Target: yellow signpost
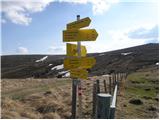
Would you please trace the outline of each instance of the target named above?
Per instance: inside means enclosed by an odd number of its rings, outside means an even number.
[[[77,47],[79,47],[75,44],[73,44],[67,43],[67,51],[66,49],[67,53],[67,56],[78,56]],[[87,51],[85,46],[81,46],[81,56],[84,57],[86,56]]]
[[[79,103],[79,118],[83,117],[82,116],[82,88],[81,81],[80,79],[78,83],[78,78],[81,79],[87,79],[88,73],[88,72],[86,69],[93,67],[93,64],[94,66],[96,62],[95,58],[91,57],[86,57],[86,53],[87,53],[86,47],[81,45],[81,41],[95,41],[98,35],[98,34],[95,29],[79,29],[81,28],[89,26],[89,25],[91,21],[89,17],[83,18],[85,19],[80,19],[80,17],[81,16],[77,15],[77,21],[72,22],[68,24],[67,25],[67,30],[63,30],[63,42],[77,42],[77,46],[76,44],[71,44],[67,43],[67,58],[64,59],[64,68],[70,70],[70,77],[74,78],[73,79],[72,84],[72,119],[75,118],[76,118],[76,106],[77,86],[78,84],[78,93],[79,99],[78,97]]]
[[[89,25],[91,21],[89,17],[85,17],[87,18],[84,18],[80,20],[72,22],[68,24],[67,23],[67,27],[68,31],[70,29],[77,29],[89,26]]]
[[[70,70],[70,76],[74,78],[87,79],[88,73],[88,71],[84,69],[72,69],[74,70]]]
[[[82,30],[64,30],[63,33],[63,41],[65,42],[69,42],[84,41],[95,41],[98,35],[98,34],[95,29],[84,29]]]
[[[78,68],[76,69],[82,68],[87,69],[92,67],[96,62],[95,58],[91,57],[83,57],[79,58],[68,58],[64,59],[64,68],[67,69],[75,69]]]

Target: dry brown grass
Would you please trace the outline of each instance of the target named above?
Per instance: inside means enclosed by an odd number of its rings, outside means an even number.
[[[66,119],[71,117],[71,80],[69,79],[21,79],[17,79],[13,80],[5,79],[6,80],[2,80],[2,118],[8,118],[12,119],[17,118],[22,118],[43,119]],[[158,115],[153,116],[152,114],[156,114],[149,111],[143,110],[146,109],[145,105],[149,103],[146,99],[143,107],[139,108],[137,107],[129,104],[128,101],[135,96],[130,96],[126,94],[122,95],[124,96],[118,96],[118,102],[116,110],[116,118],[152,118],[152,116],[156,119]],[[100,78],[101,92],[104,92],[104,85],[102,84],[104,79],[107,79],[103,76],[104,77],[96,76],[98,77],[89,78],[91,79],[82,81],[82,92],[83,90],[82,99],[82,109],[83,117],[81,118],[92,118],[92,93],[94,79],[95,80]],[[124,85],[129,87],[130,84],[126,83],[125,84],[127,85]],[[159,103],[152,100],[152,103]],[[78,106],[77,108],[77,117],[78,115]],[[153,75],[156,76],[158,75]]]
[[[28,80],[30,81],[22,80],[2,80],[2,118],[30,118],[34,119],[35,118],[46,118],[53,119],[66,118],[70,118],[71,112],[70,114],[71,96],[70,85],[70,80],[58,80],[60,81],[53,80],[49,80],[47,79],[46,81],[36,79],[38,80]],[[46,87],[46,88],[41,89],[42,85]],[[23,94],[21,94],[25,92],[27,93]],[[10,83],[14,83],[13,85]],[[19,88],[18,84],[20,84]],[[58,85],[61,84],[63,85]],[[19,97],[14,97],[17,96]]]
[[[2,118],[41,118],[46,118],[50,119],[57,118],[55,119],[64,118],[70,118],[71,116],[71,81],[69,78],[68,80],[64,79],[31,79],[23,80],[25,79],[20,80],[20,79],[11,80],[5,79],[6,80],[2,80]],[[82,81],[83,91],[82,102],[83,100],[83,108],[84,118],[89,118],[91,117],[92,97],[92,82],[94,81],[89,80],[87,81]]]
[[[51,113],[44,114],[43,119],[61,119],[61,118],[57,112],[49,112]]]

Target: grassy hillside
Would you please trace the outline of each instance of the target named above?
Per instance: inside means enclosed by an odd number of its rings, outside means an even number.
[[[88,56],[92,56],[96,58],[96,65],[89,71],[90,73],[89,75],[91,76],[107,74],[109,73],[124,72],[128,73],[133,72],[146,66],[153,65],[155,65],[158,61],[159,63],[159,44],[147,44],[145,45],[137,46],[129,48],[113,51],[101,53],[88,54]],[[32,77],[39,78],[56,77],[59,71],[55,71],[57,70],[52,71],[51,68],[57,65],[63,64],[64,55],[49,55],[47,59],[45,61],[37,63],[35,61],[40,59],[47,55],[11,55],[9,56],[1,56],[1,64],[2,68],[1,70],[2,74],[2,78],[25,78]],[[47,65],[52,64],[51,67]],[[64,69],[60,70],[60,71],[64,71]]]
[[[130,119],[149,119],[158,118],[159,114],[159,74],[158,67],[149,67],[147,68],[141,69],[133,73],[128,75],[127,80],[125,84],[124,96],[119,96],[118,101],[118,106],[119,106],[116,113],[117,113],[117,117],[121,118]]]
[[[128,73],[133,72],[146,66],[153,65],[155,65],[158,61],[159,63],[159,44],[148,44],[144,45],[128,48],[125,49],[108,52],[106,52],[99,54],[95,56],[97,61],[95,66],[92,70],[91,74],[94,75],[102,75],[108,73],[123,72]],[[124,53],[131,53],[127,55],[121,55]]]

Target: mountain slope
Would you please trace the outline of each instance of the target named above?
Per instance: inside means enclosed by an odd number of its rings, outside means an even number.
[[[124,49],[108,52],[106,52],[99,54],[95,56],[97,61],[97,62],[95,66],[92,70],[92,74],[96,74],[100,75],[108,73],[117,72],[132,72],[146,66],[146,67],[150,65],[155,65],[158,61],[159,63],[159,44],[147,44],[145,45],[137,46]]]
[[[158,62],[159,62],[159,44],[144,44],[146,45],[137,46],[119,50],[101,53],[88,54],[87,56],[92,56],[96,58],[96,64],[90,71],[89,69],[90,75],[89,73],[90,76],[108,74],[108,73],[117,72],[128,72],[126,73],[132,72],[141,68],[154,65]],[[55,66],[63,64],[63,59],[66,57],[63,55],[10,55],[8,56],[1,56],[1,65],[2,69],[1,70],[1,74],[2,78],[17,78],[38,77],[53,77],[57,76],[58,72],[64,71],[64,69],[63,68],[56,70],[57,69],[51,70]],[[41,59],[45,57],[45,56],[49,56],[44,60],[39,62],[35,62]]]

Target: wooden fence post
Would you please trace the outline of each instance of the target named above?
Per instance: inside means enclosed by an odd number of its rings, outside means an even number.
[[[110,115],[110,110],[111,96],[112,95],[104,93],[101,93],[97,94],[97,114],[96,119],[109,119]]]
[[[119,82],[118,77],[118,72],[115,77],[115,84],[118,80]]]
[[[112,78],[112,82],[114,85],[115,78],[115,74],[113,74]]]
[[[100,92],[99,80],[96,80],[97,89],[97,93],[101,93]]]
[[[107,80],[102,81],[104,82],[104,92],[107,93],[106,81]]]
[[[111,93],[114,93],[114,87],[116,83],[116,78],[117,74],[114,74],[113,85],[112,86],[112,90],[113,92]]]
[[[111,74],[109,77],[109,92],[111,95]],[[112,77],[113,79],[113,76]]]

